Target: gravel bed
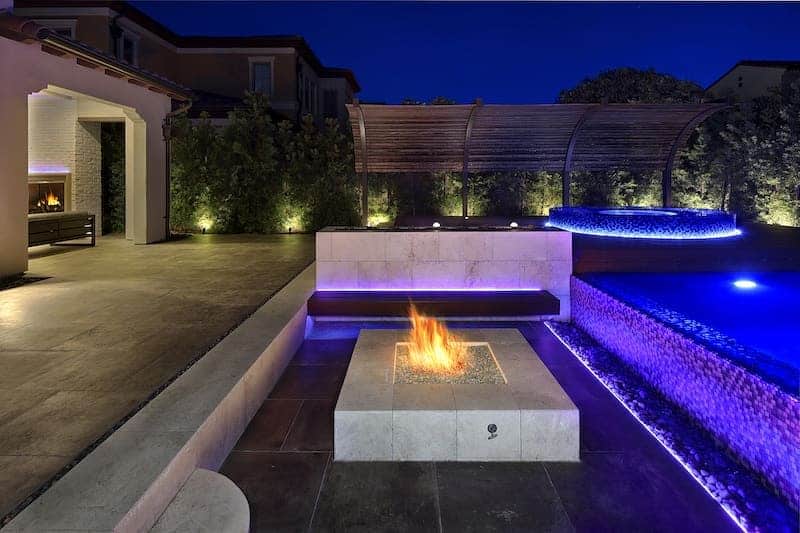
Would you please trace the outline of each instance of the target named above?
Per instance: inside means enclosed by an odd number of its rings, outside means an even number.
[[[453,375],[444,373],[419,371],[415,371],[409,364],[408,358],[409,352],[407,344],[398,342],[396,350],[394,383],[399,384],[434,384],[438,383],[461,384],[506,384],[505,379],[500,371],[488,344],[468,344],[467,349],[467,367],[462,373]]]

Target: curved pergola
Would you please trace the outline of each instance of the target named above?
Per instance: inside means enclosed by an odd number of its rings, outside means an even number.
[[[562,171],[562,205],[569,205],[571,171],[576,170],[606,170],[623,168],[640,171],[662,169],[662,201],[664,206],[671,205],[671,175],[675,157],[695,127],[707,117],[728,106],[724,104],[548,104],[522,105],[483,105],[479,102],[471,105],[379,105],[354,103],[347,105],[353,133],[356,171],[362,174],[362,220],[366,225],[367,201],[367,173],[462,171],[462,211],[467,216],[467,181],[470,172],[528,170]]]

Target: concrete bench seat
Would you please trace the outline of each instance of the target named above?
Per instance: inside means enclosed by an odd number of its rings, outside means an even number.
[[[309,315],[317,317],[333,316],[366,317],[407,317],[409,312],[409,303],[413,302],[419,311],[432,316],[445,317],[519,317],[556,316],[560,314],[560,300],[545,290],[477,292],[467,291],[395,291],[365,290],[363,291],[316,291],[309,300],[308,305]]]

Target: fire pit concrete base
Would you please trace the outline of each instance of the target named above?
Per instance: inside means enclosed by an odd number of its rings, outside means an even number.
[[[363,330],[359,336],[334,414],[334,459],[338,461],[579,461],[579,411],[517,329],[469,329],[452,331],[466,342],[488,343],[506,382],[502,384],[394,383],[396,344],[405,341],[407,330]]]

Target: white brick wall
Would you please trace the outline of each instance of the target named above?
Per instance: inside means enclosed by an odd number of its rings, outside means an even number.
[[[88,212],[96,215],[96,226],[98,233],[102,227],[102,219],[101,148],[100,138],[102,125],[98,122],[91,122],[77,121],[75,127],[74,170],[72,176],[72,205],[74,210]]]
[[[77,101],[64,97],[41,94],[35,94],[28,97],[28,163],[29,171],[36,172],[65,169],[65,173],[71,173],[73,169],[75,145],[75,125],[77,121]]]
[[[102,228],[102,204],[100,123],[78,121],[76,100],[64,97],[44,94],[36,94],[28,96],[28,152],[29,172],[63,171],[69,178],[67,209],[74,211],[87,211],[96,215],[96,228]]]

